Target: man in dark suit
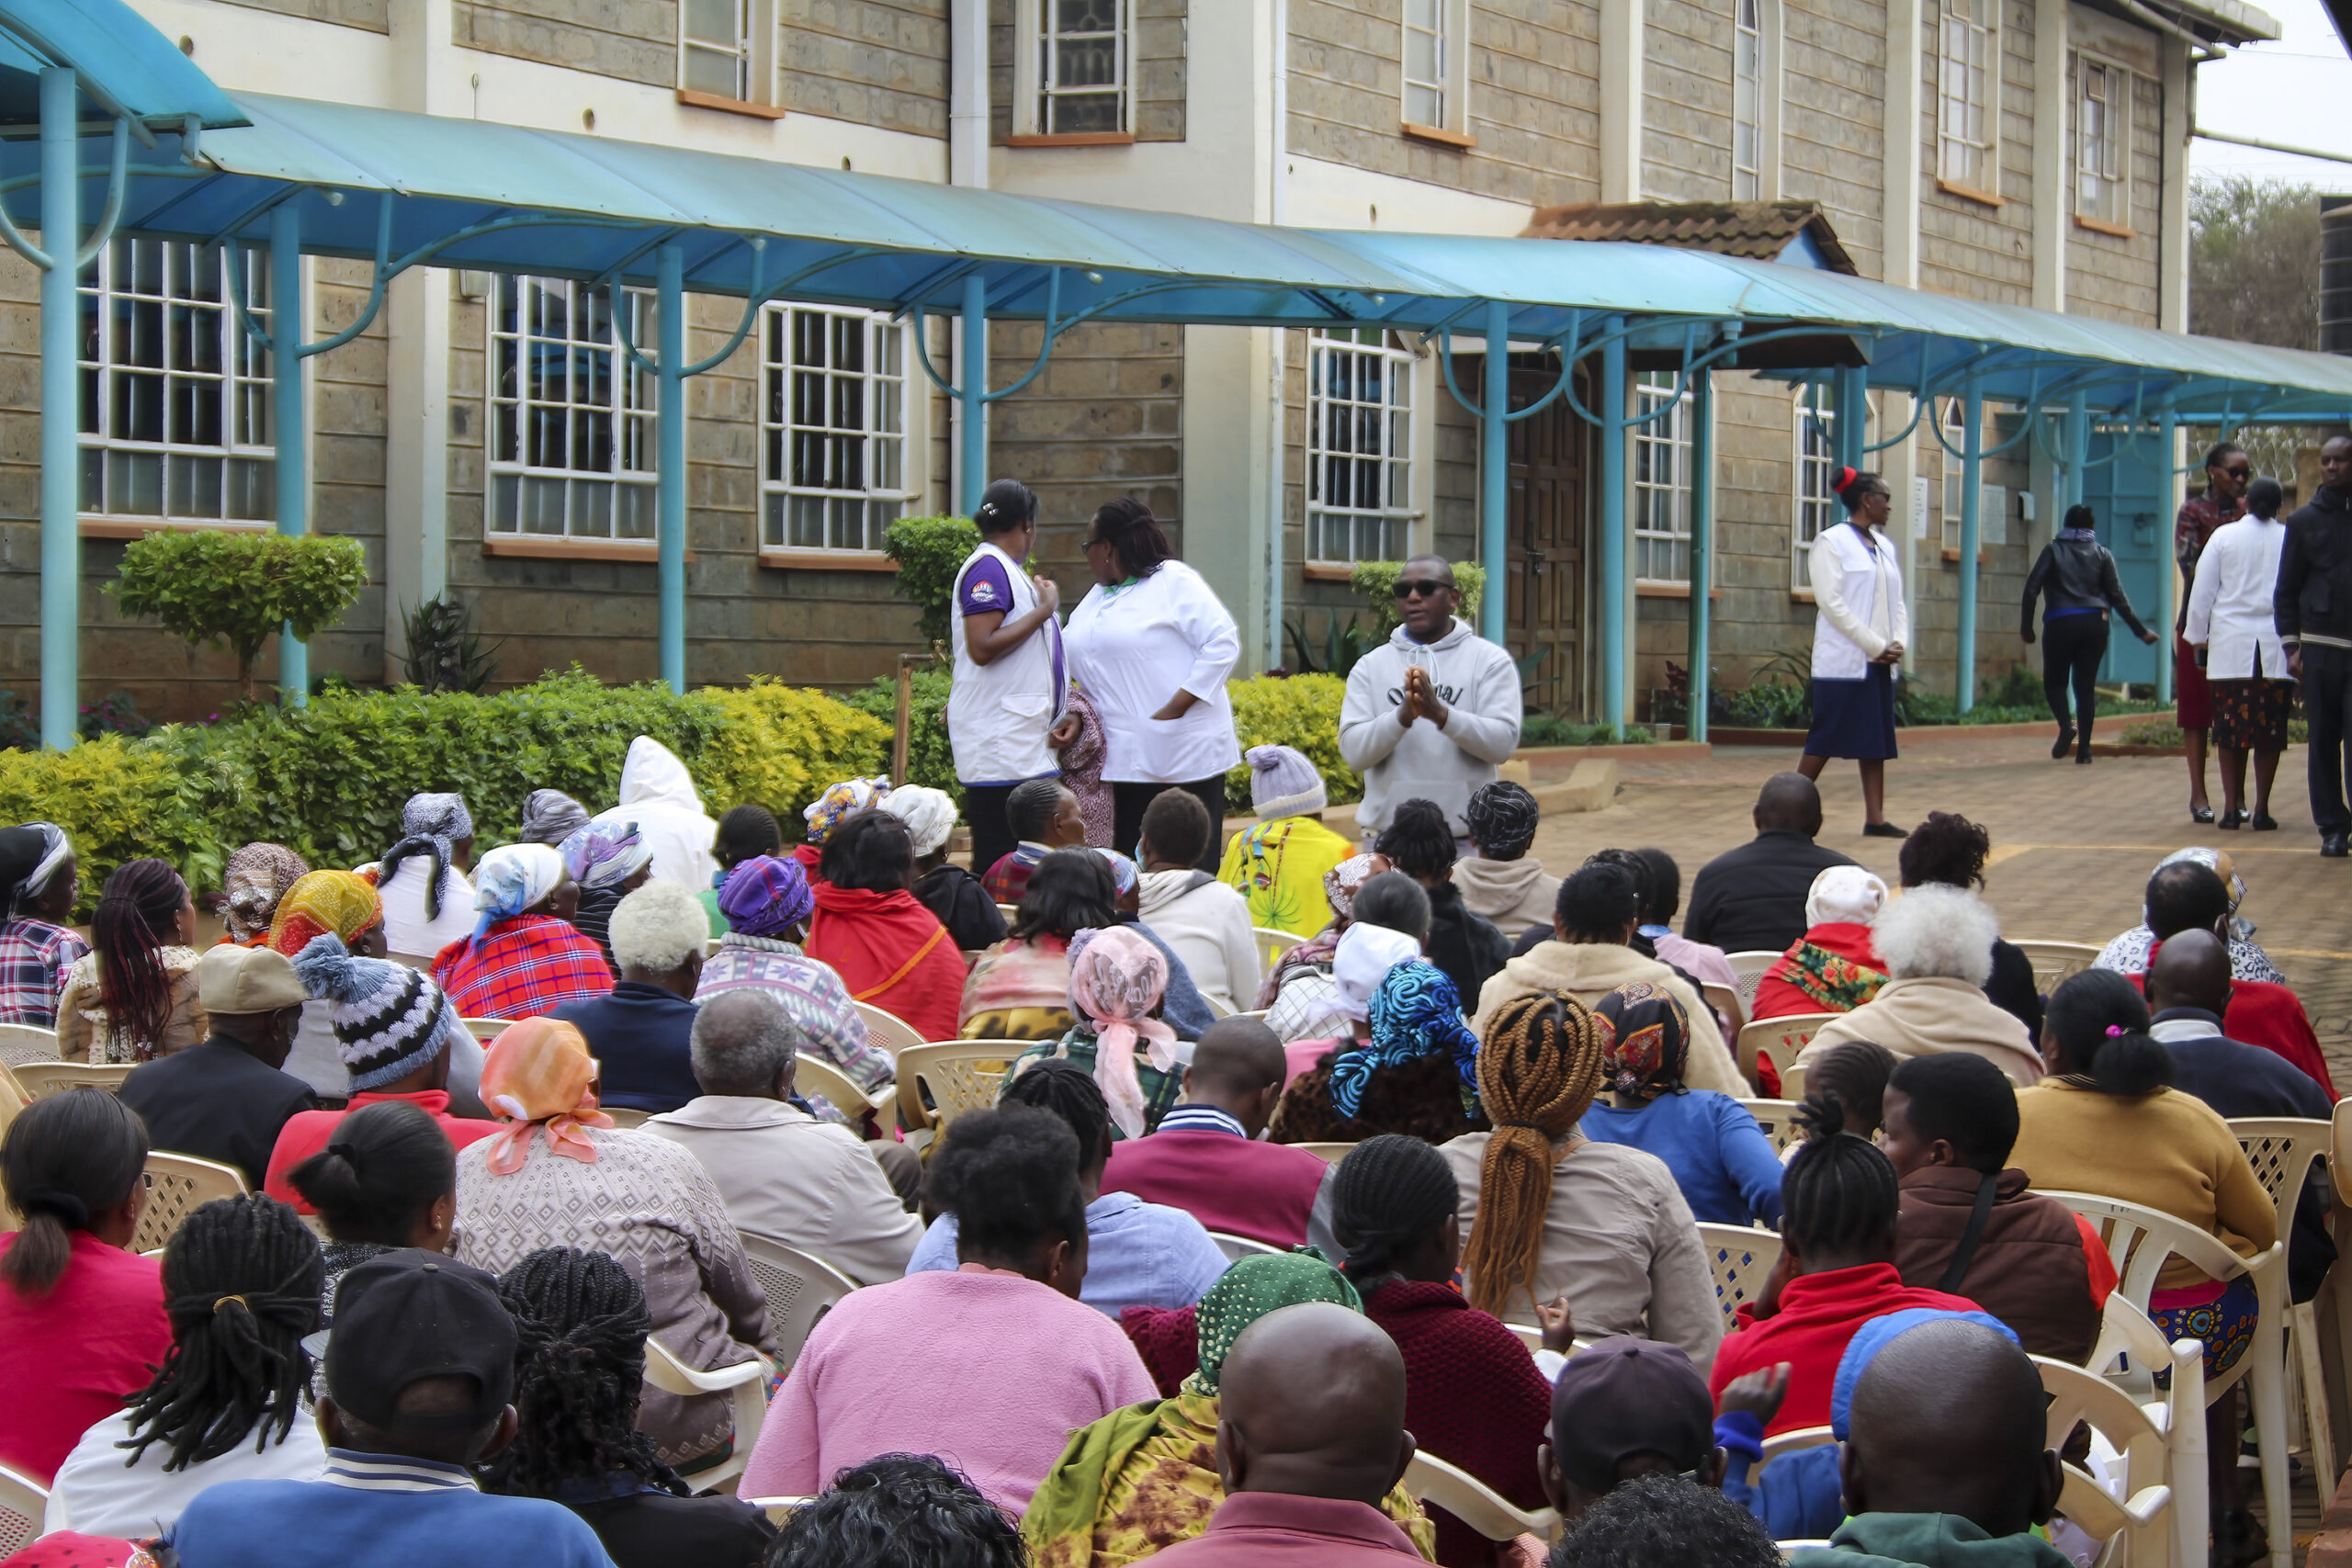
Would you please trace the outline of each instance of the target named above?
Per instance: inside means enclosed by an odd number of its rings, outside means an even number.
[[[206,952],[198,966],[198,998],[210,1020],[211,1034],[203,1043],[141,1065],[126,1077],[119,1097],[146,1121],[153,1148],[210,1159],[241,1169],[251,1190],[261,1190],[272,1148],[288,1118],[319,1106],[308,1084],[282,1071],[308,997],[288,959],[273,950],[224,943]]]
[[[1854,863],[1846,856],[1814,842],[1823,822],[1822,801],[1814,783],[1796,772],[1783,772],[1766,781],[1752,814],[1758,836],[1747,844],[1727,852],[1707,863],[1695,878],[1682,935],[1689,941],[1709,944],[1729,953],[1758,951],[1783,952],[1806,931],[1805,902],[1814,879],[1826,868]]]

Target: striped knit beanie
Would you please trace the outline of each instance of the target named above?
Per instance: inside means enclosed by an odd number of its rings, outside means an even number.
[[[425,1066],[465,1027],[438,986],[426,974],[390,961],[353,956],[340,939],[330,932],[314,938],[294,960],[296,971],[311,998],[326,1001],[339,1055],[348,1070],[353,1091],[367,1091],[398,1080]]]

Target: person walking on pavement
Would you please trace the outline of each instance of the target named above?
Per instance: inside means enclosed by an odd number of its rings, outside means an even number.
[[[2109,611],[2120,615],[2144,644],[2154,644],[2157,635],[2141,623],[2121,587],[2112,554],[2098,542],[2093,509],[2079,503],[2067,509],[2063,527],[2045,547],[2027,579],[2021,610],[2020,637],[2027,644],[2034,643],[2033,611],[2036,598],[2048,594],[2043,618],[2045,694],[2060,731],[2051,756],[2063,759],[2072,743],[2077,763],[2088,764],[2097,702],[2096,678],[2109,641]],[[2071,677],[2075,712],[2070,715],[2066,699]]]
[[[2184,635],[2203,655],[2216,717],[2213,740],[2221,764],[2223,807],[2217,827],[2233,830],[2249,822],[2255,831],[2277,829],[2268,807],[2295,695],[2295,682],[2286,675],[2286,654],[2277,634],[2273,609],[2286,527],[2277,517],[2284,498],[2280,482],[2266,475],[2248,486],[2246,516],[2216,531],[2204,551],[2188,605]],[[2245,806],[2248,751],[2255,757],[2255,798],[2250,818]]]
[[[2346,858],[2352,833],[2352,807],[2347,807],[2345,789],[2346,741],[2352,738],[2352,436],[2336,435],[2322,446],[2322,483],[2313,500],[2288,517],[2274,604],[2275,626],[2284,649],[2287,673],[2301,682],[2309,728],[2308,773],[2312,809],[2324,857]]]
[[[2251,474],[2250,459],[2242,446],[2223,440],[2210,450],[2204,464],[2208,482],[2204,492],[2190,497],[2179,509],[2176,520],[2175,556],[2182,575],[2180,610],[2175,626],[2176,723],[2185,735],[2190,782],[2190,815],[2197,823],[2212,823],[2215,819],[2205,785],[2208,732],[2214,721],[2207,676],[2196,662],[2194,650],[2185,636],[2188,606],[2193,590],[2196,568],[2208,541],[2218,529],[2244,516],[2244,498]]]
[[[1036,538],[1036,498],[1023,482],[1001,479],[989,485],[974,515],[981,540],[958,570],[953,591],[952,637],[954,680],[946,717],[965,818],[972,835],[972,868],[981,874],[1014,847],[1015,838],[1007,822],[1007,800],[1016,784],[1059,772],[1047,735],[1061,716],[1066,681],[1055,581],[1026,571]]]
[[[1442,809],[1458,841],[1469,833],[1464,813],[1473,792],[1498,778],[1498,767],[1518,746],[1521,722],[1521,682],[1515,663],[1503,649],[1477,636],[1456,614],[1461,597],[1451,566],[1442,556],[1423,555],[1407,561],[1395,587],[1400,623],[1385,644],[1365,653],[1349,674],[1339,728],[1341,758],[1364,776],[1364,796],[1356,813],[1360,837],[1368,842],[1387,828],[1396,805],[1413,797],[1431,800]]]

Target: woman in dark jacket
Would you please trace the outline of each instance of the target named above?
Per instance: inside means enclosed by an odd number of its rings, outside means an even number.
[[[1451,979],[1459,997],[1474,1008],[1485,981],[1502,968],[1511,956],[1511,944],[1491,922],[1467,909],[1451,876],[1457,852],[1450,823],[1442,807],[1424,799],[1408,799],[1396,806],[1388,827],[1377,839],[1374,849],[1424,888],[1430,905],[1430,923],[1426,941],[1426,957]]]
[[[2071,744],[2076,747],[2076,763],[2089,764],[2092,728],[2096,711],[2095,678],[2108,644],[2108,612],[2119,614],[2143,643],[2154,644],[2158,637],[2139,620],[2121,587],[2112,554],[2097,541],[2094,513],[2087,505],[2076,504],[2066,511],[2064,525],[2042,551],[2026,581],[2021,609],[2020,639],[2034,642],[2033,614],[2036,599],[2046,592],[2044,671],[2046,696],[2060,730],[2052,758],[2063,758]],[[2067,710],[2067,690],[2071,678],[2075,715]]]

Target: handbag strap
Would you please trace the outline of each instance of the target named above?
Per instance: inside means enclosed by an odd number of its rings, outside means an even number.
[[[1996,1172],[1984,1175],[1968,1221],[1950,1263],[1937,1288],[1947,1293],[1956,1293],[1966,1274],[1974,1252],[1980,1244],[1996,1197],[1998,1176]]]

